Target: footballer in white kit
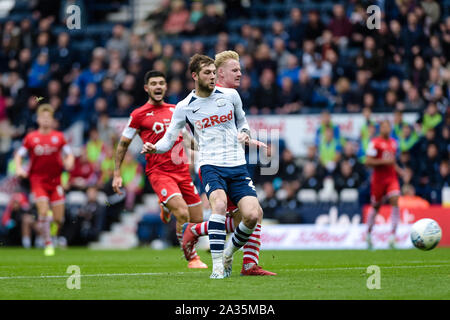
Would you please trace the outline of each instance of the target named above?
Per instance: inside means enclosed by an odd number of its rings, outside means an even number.
[[[232,254],[245,245],[254,230],[259,214],[255,188],[246,167],[244,144],[250,140],[250,131],[238,92],[234,89],[215,86],[215,71],[214,60],[206,56],[196,54],[191,58],[190,69],[195,82],[195,89],[183,100],[176,105],[171,122],[163,138],[154,145],[148,143],[143,146],[143,153],[151,152],[162,153],[169,151],[179,134],[180,130],[188,124],[199,147],[198,159],[204,187],[212,208],[212,213],[208,223],[210,246],[213,262],[213,271],[211,278],[220,279],[231,275],[231,268]],[[226,197],[227,193],[233,202],[237,204],[242,213],[243,220],[236,228],[232,237],[231,245],[224,251],[224,246],[226,235],[225,229]]]

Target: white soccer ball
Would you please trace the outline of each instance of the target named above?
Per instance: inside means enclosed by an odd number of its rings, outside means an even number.
[[[437,222],[432,219],[426,218],[417,221],[412,225],[410,237],[413,244],[416,248],[423,250],[430,250],[437,246],[441,239],[442,233],[441,229]]]

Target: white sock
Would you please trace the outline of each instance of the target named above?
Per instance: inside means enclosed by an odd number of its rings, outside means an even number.
[[[25,236],[23,237],[22,238],[22,246],[27,249],[31,247],[31,238],[29,236]]]

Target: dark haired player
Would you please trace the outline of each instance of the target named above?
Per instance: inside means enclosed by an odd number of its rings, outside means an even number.
[[[182,225],[188,221],[201,222],[203,218],[203,212],[200,198],[190,176],[189,167],[183,146],[182,134],[180,134],[170,152],[163,154],[146,154],[146,173],[153,189],[157,194],[161,203],[175,216],[177,237],[181,246],[182,236]],[[116,151],[114,175],[112,185],[115,192],[121,195],[122,180],[120,169],[124,157],[133,138],[138,134],[144,143],[148,142],[155,143],[163,137],[171,121],[175,105],[168,104],[163,101],[167,88],[166,77],[162,72],[152,70],[146,73],[144,80],[144,90],[150,95],[147,103],[132,112],[127,126],[123,132]],[[207,268],[207,265],[202,262],[194,249],[188,259],[188,268]]]

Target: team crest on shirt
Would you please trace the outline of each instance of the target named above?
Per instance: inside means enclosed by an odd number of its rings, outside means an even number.
[[[161,192],[162,196],[165,196],[163,197],[167,196],[167,190],[166,189],[162,189]]]
[[[35,143],[39,143],[40,141],[39,137],[34,137],[33,142]]]
[[[53,144],[57,144],[59,141],[58,137],[57,136],[53,136],[51,137],[51,141]]]
[[[227,100],[223,98],[220,98],[216,99],[217,106],[219,107],[223,107],[227,104]]]

